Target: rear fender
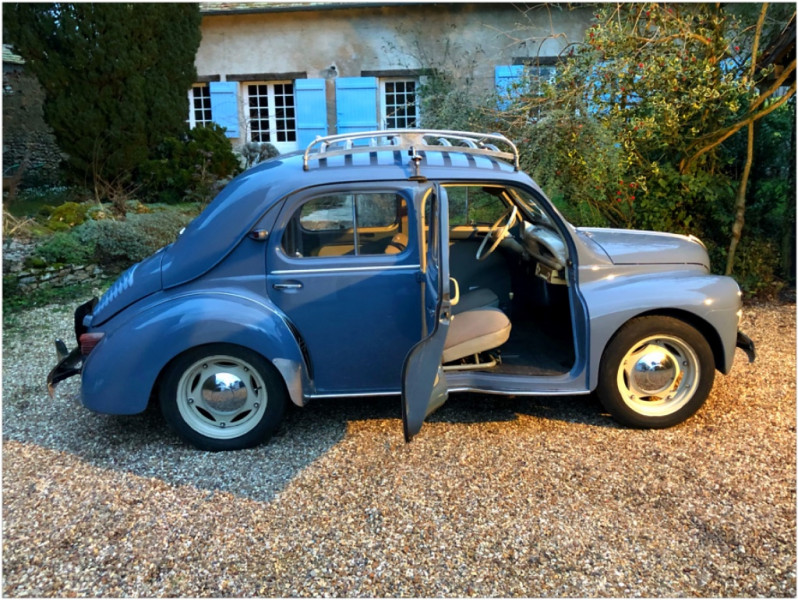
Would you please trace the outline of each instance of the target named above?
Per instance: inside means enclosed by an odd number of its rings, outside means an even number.
[[[272,362],[281,374],[292,401],[301,407],[305,391],[312,389],[307,367],[298,343],[285,319],[274,307],[244,296],[225,293],[181,295],[152,305],[117,326],[114,319],[96,330],[107,333],[86,359],[82,370],[82,402],[88,408],[96,412],[112,414],[137,414],[145,409],[160,375],[174,358],[193,347],[214,343],[236,344],[253,350]]]

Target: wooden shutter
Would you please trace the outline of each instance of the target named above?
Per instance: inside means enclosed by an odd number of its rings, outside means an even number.
[[[238,86],[238,82],[210,82],[211,108],[213,121],[222,127],[226,128],[226,136],[230,138],[240,138],[239,121],[238,100],[237,96]]]
[[[503,110],[507,108],[509,104],[509,100],[516,94],[517,86],[522,81],[524,70],[524,65],[510,65],[506,66],[495,66],[495,85],[497,93],[499,96],[499,109]]]
[[[336,99],[337,133],[341,134],[365,131],[378,130],[378,123],[377,104],[378,82],[376,77],[349,77],[349,78],[336,78]]]
[[[294,82],[296,114],[297,140],[299,149],[304,149],[318,136],[323,136],[328,134],[325,79],[298,79]]]

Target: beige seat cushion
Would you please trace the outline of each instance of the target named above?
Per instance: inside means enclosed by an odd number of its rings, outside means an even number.
[[[511,329],[511,324],[508,318],[501,310],[494,308],[481,308],[464,312],[453,316],[447,332],[447,336],[444,347],[443,358],[444,363],[492,349],[504,344],[508,340]]]

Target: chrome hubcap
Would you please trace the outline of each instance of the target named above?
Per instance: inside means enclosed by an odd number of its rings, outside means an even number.
[[[177,403],[181,416],[190,427],[202,435],[217,439],[229,439],[243,435],[253,429],[260,421],[267,403],[265,382],[259,373],[247,362],[231,356],[212,356],[196,362],[185,371],[178,384]]]
[[[653,336],[643,340],[628,351],[621,362],[618,374],[618,388],[625,403],[637,413],[648,416],[666,416],[678,411],[693,397],[699,382],[699,362],[695,351],[681,339],[671,336]]]

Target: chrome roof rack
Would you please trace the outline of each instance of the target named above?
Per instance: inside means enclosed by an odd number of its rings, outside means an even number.
[[[304,170],[309,170],[308,163],[310,159],[320,160],[328,157],[383,151],[399,151],[406,150],[415,156],[415,152],[424,151],[453,152],[494,157],[511,161],[517,171],[519,167],[519,155],[516,145],[503,135],[443,130],[407,129],[396,129],[365,132],[360,132],[319,137],[309,144],[304,153]],[[355,145],[356,141],[366,140],[365,144]]]

